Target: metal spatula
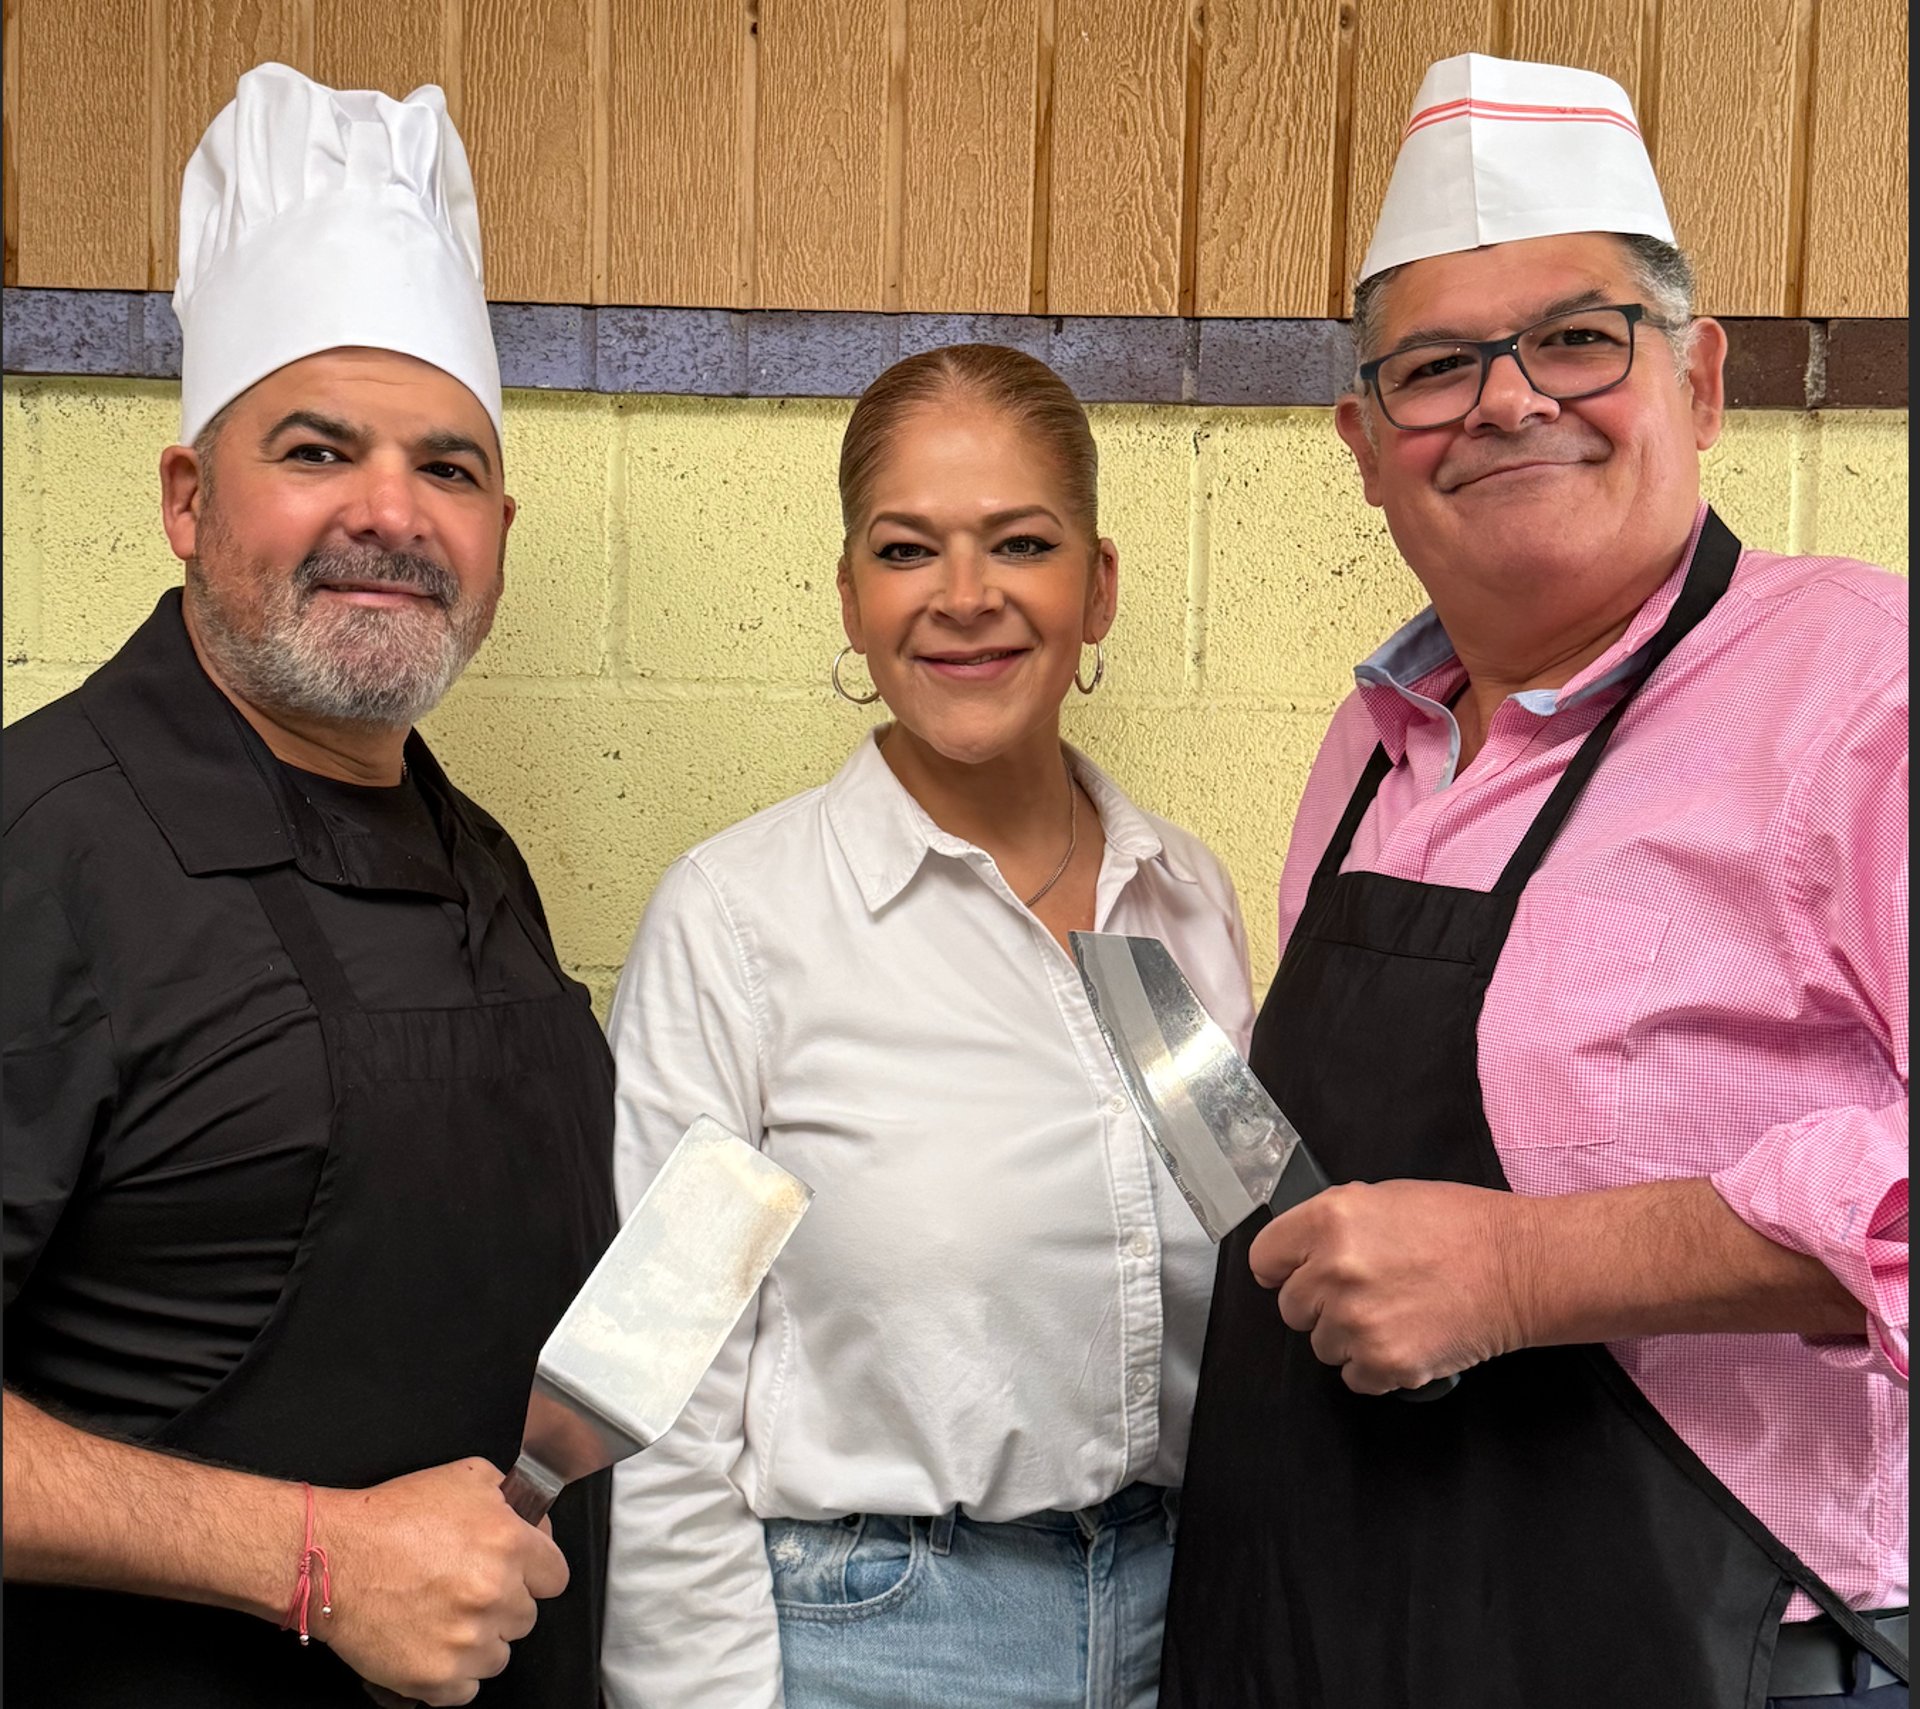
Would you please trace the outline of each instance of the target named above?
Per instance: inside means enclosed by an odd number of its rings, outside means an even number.
[[[616,1463],[652,1444],[673,1424],[810,1203],[812,1190],[782,1167],[704,1115],[688,1129],[555,1328],[539,1355],[520,1456],[502,1486],[511,1507],[530,1523],[537,1523],[566,1484]]]
[[[1292,1124],[1199,1001],[1165,945],[1158,939],[1076,931],[1069,934],[1071,947],[1099,1027],[1141,1121],[1179,1190],[1212,1240],[1219,1243],[1262,1205],[1277,1216],[1328,1187],[1328,1179]],[[1459,1378],[1449,1374],[1412,1389],[1390,1391],[1400,1400],[1425,1401],[1451,1393]]]
[[[635,1454],[658,1440],[674,1423],[810,1203],[812,1188],[704,1115],[687,1130],[550,1335],[539,1355],[519,1458],[501,1486],[512,1509],[530,1524],[538,1524],[565,1485]],[[410,1700],[367,1682],[369,1696],[392,1709]]]

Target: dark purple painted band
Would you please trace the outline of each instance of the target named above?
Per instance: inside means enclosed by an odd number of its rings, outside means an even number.
[[[952,342],[979,341],[1015,345],[1049,362],[1084,401],[1324,407],[1335,402],[1354,371],[1348,324],[1337,320],[1002,316],[575,306],[499,303],[491,311],[505,386],[609,393],[752,397],[853,397],[898,357]],[[1729,319],[1728,402],[1743,408],[1905,408],[1908,400],[1906,320],[1830,320]],[[178,378],[181,340],[166,293],[15,288],[3,293],[4,368],[8,373]]]

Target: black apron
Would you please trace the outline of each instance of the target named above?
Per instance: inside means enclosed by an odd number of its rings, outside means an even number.
[[[354,1488],[477,1454],[506,1470],[516,1459],[538,1350],[616,1230],[611,1164],[612,1060],[580,988],[561,971],[546,932],[523,908],[491,857],[450,812],[454,860],[475,914],[475,884],[504,898],[562,987],[550,998],[465,1008],[362,1011],[289,865],[250,875],[255,892],[320,1015],[335,1104],[329,1144],[297,1255],[268,1322],[233,1372],[151,1438],[149,1445],[291,1481]],[[7,1688],[10,1704],[138,1709],[369,1709],[359,1678],[329,1650],[252,1616],[155,1598],[17,1584],[6,1593]],[[538,1623],[476,1700],[493,1709],[595,1709],[611,1475],[571,1486],[551,1511],[555,1536],[572,1564],[568,1591],[539,1605]],[[295,1587],[300,1521],[297,1497],[287,1507],[286,1592]],[[335,1560],[335,1603],[351,1595],[351,1563]],[[417,741],[408,747],[413,769],[439,771]],[[323,1631],[317,1573],[309,1622]]]
[[[1796,1586],[1904,1678],[1903,1659],[1725,1489],[1600,1345],[1530,1348],[1467,1370],[1453,1394],[1418,1405],[1356,1394],[1289,1328],[1248,1268],[1249,1245],[1269,1216],[1260,1210],[1222,1243],[1199,1384],[1167,1619],[1161,1703],[1171,1709],[1621,1709],[1621,1705],[1754,1709],[1763,1702],[1780,1615]],[[1492,890],[1482,893],[1339,868],[1390,761],[1376,749],[1321,862],[1252,1038],[1251,1065],[1336,1182],[1417,1177],[1508,1189],[1482,1106],[1476,1038],[1482,1005],[1523,890],[1565,823],[1635,692],[1729,586],[1740,545],[1711,511],[1681,593],[1636,682],[1591,732]]]

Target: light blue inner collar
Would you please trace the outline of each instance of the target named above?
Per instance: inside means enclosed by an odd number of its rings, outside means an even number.
[[[1358,684],[1392,689],[1422,717],[1445,719],[1449,730],[1449,758],[1436,788],[1448,788],[1457,772],[1461,741],[1458,723],[1448,705],[1415,691],[1410,685],[1423,680],[1457,658],[1452,644],[1431,605],[1408,622],[1354,670]],[[1632,675],[1651,641],[1647,642],[1592,679],[1575,678],[1568,686],[1520,691],[1507,699],[1541,719],[1576,705]]]

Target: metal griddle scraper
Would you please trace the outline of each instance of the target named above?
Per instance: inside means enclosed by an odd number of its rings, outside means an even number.
[[[1219,1243],[1262,1206],[1277,1216],[1327,1188],[1329,1181],[1294,1127],[1200,1002],[1162,941],[1152,938],[1074,931],[1070,943],[1094,1016],[1138,1115],[1177,1187],[1212,1240]],[[1458,1385],[1457,1375],[1446,1375],[1415,1388],[1391,1391],[1401,1400],[1425,1401],[1445,1395]]]
[[[502,1486],[510,1506],[531,1524],[540,1521],[565,1484],[614,1464],[653,1444],[673,1424],[810,1203],[812,1189],[708,1116],[689,1127],[550,1335],[538,1358],[520,1456]]]
[[[623,1460],[656,1442],[674,1423],[811,1201],[812,1189],[711,1118],[701,1116],[688,1128],[551,1333],[539,1354],[519,1457],[501,1486],[510,1507],[530,1524],[538,1524],[566,1484]],[[412,1709],[413,1700],[365,1680],[363,1690],[384,1709]]]

